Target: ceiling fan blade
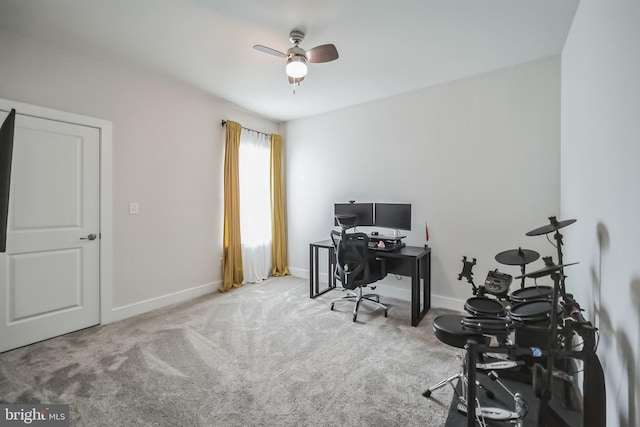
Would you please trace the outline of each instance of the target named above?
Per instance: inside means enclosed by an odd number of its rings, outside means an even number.
[[[339,55],[335,45],[331,44],[324,44],[313,48],[306,52],[306,55],[310,63],[320,63],[332,61],[338,59]]]
[[[288,76],[288,80],[290,84],[299,83],[304,80],[304,77],[299,78],[295,78]]]
[[[271,55],[283,58],[285,58],[288,56],[284,53],[276,50],[262,45],[254,45],[253,48],[261,52]]]

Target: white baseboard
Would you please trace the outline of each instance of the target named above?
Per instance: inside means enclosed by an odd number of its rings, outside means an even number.
[[[292,276],[305,279],[309,279],[309,270],[291,267],[288,267],[289,271]],[[326,272],[325,274],[321,274],[321,280],[326,282],[327,276]]]
[[[462,312],[464,308],[465,301],[458,300],[453,298],[435,295],[432,295],[431,300],[431,304],[433,308],[439,308],[452,310]]]
[[[157,297],[112,309],[107,321],[101,322],[104,324],[121,320],[167,306],[186,301],[217,291],[222,281],[217,281],[188,289]]]

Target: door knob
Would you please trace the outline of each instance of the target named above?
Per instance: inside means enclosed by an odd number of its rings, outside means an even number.
[[[92,233],[93,234],[90,234],[86,237],[79,238],[82,240],[95,240],[97,237],[97,235]]]

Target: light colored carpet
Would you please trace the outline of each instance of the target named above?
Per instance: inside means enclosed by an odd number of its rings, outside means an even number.
[[[329,310],[329,300],[342,294],[337,289],[314,299],[309,298],[307,280],[286,277],[270,279],[260,284],[249,284],[224,294],[218,293],[115,323],[91,328],[0,354],[0,403],[70,403],[72,426],[441,426],[445,423],[452,395],[451,387],[434,392],[434,399],[426,399],[421,394],[427,387],[459,370],[457,350],[441,343],[432,335],[433,316],[445,312],[432,309],[418,327],[411,327],[409,302],[387,298],[382,300],[390,309],[386,319],[381,311],[362,306],[357,323],[352,323],[351,304],[336,305],[336,311]]]

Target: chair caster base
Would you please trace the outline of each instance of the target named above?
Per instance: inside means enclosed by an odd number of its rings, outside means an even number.
[[[370,303],[375,305],[379,308],[383,309],[385,318],[388,317],[388,309],[386,305],[379,303],[380,299],[379,295],[375,294],[367,294],[363,295],[362,288],[360,286],[358,294],[351,292],[348,293],[348,295],[335,299],[330,302],[330,310],[334,311],[335,307],[335,303],[347,301],[351,302],[355,304],[352,321],[355,323],[357,321],[357,317],[359,306],[364,302]]]

